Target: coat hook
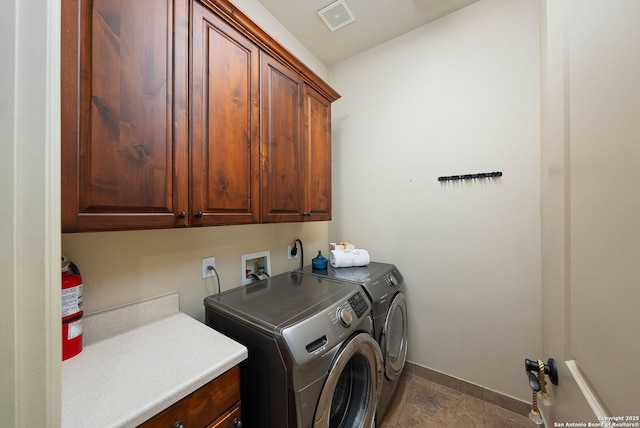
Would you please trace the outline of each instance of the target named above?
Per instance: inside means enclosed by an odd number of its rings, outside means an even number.
[[[500,171],[495,172],[483,173],[470,174],[458,175],[444,176],[438,177],[438,181],[466,180],[471,179],[489,178],[496,177],[500,177],[504,174]]]

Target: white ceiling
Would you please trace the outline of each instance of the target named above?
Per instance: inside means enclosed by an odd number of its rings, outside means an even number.
[[[363,51],[387,41],[473,3],[479,0],[345,0],[356,20],[334,32],[330,31],[317,12],[336,0],[258,0],[264,7],[326,66],[331,66]]]

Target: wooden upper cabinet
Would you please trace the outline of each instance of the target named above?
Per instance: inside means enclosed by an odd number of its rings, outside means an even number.
[[[308,214],[302,217],[307,220],[331,220],[331,171],[331,105],[329,101],[306,84],[303,88],[303,96],[302,159],[301,163],[303,172],[304,208],[303,212]]]
[[[262,166],[261,183],[262,223],[331,220],[331,113],[330,102],[318,92],[303,82],[299,76],[270,56],[263,53],[261,58],[262,74],[262,137],[261,146]]]
[[[261,222],[293,222],[302,220],[303,212],[303,189],[302,148],[300,138],[301,130],[302,92],[303,82],[299,75],[295,73],[267,54],[261,53],[261,60],[261,100],[262,104],[261,109],[262,130],[261,151],[262,170],[261,175]]]
[[[190,225],[204,225],[257,223],[259,219],[259,48],[198,2],[193,2],[192,28],[191,151],[191,182],[193,218]]]
[[[187,91],[188,55],[188,3],[184,0],[63,0],[62,5],[62,209],[62,232],[185,226],[188,221],[179,214],[188,210],[187,166],[188,132]]]
[[[339,98],[337,93],[227,0],[62,0],[61,89],[61,174],[62,232],[71,232],[299,221],[331,219],[330,103]]]

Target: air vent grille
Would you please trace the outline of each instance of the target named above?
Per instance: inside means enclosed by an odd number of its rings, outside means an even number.
[[[334,31],[347,25],[355,21],[355,17],[347,5],[344,0],[337,0],[320,10],[318,13],[330,30]]]

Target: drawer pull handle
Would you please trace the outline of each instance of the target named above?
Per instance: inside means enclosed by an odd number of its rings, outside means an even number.
[[[173,426],[173,428],[185,428],[182,422],[180,421],[176,421]]]
[[[242,428],[242,421],[236,418],[236,419],[233,420],[233,427],[236,428]]]

